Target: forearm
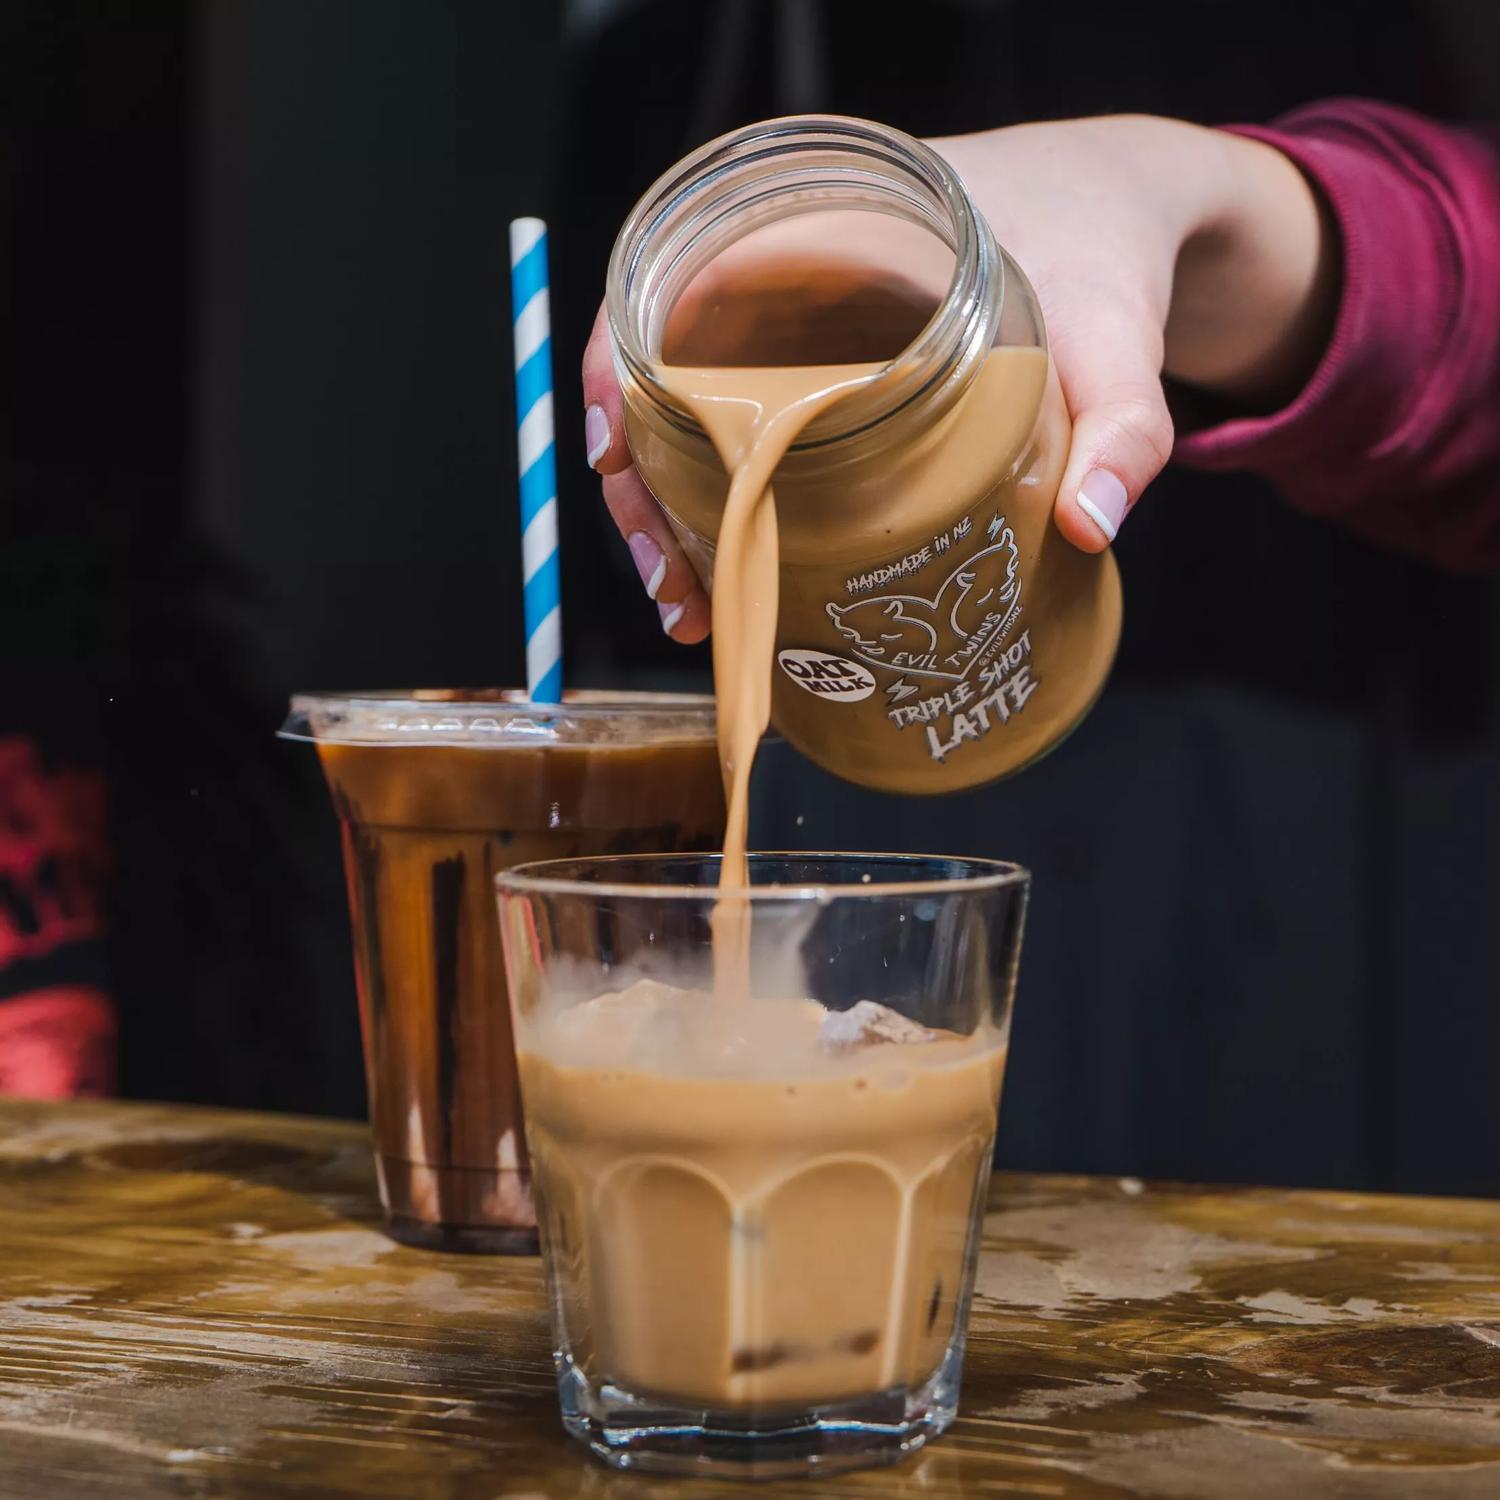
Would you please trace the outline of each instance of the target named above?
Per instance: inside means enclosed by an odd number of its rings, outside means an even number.
[[[1043,237],[1040,252],[1027,256],[1035,230],[1029,210],[1037,204],[1056,213],[1058,184],[1067,183],[1069,232],[1110,258],[1115,296],[1128,289],[1117,280],[1124,267],[1130,296],[1164,333],[1164,374],[1252,410],[1289,398],[1310,372],[1327,340],[1338,291],[1337,234],[1323,201],[1305,177],[1280,151],[1253,139],[1161,117],[1129,115],[1019,127],[930,142],[959,169],[991,214],[997,231],[1057,307],[1089,295],[1090,289],[1049,284],[1061,261],[1055,242]],[[1083,248],[1069,259],[1093,272]]]
[[[1333,325],[1314,368],[1288,393],[1285,405],[1264,417],[1244,416],[1178,438],[1177,457],[1198,467],[1249,470],[1269,478],[1292,503],[1393,546],[1462,570],[1500,566],[1500,143],[1490,134],[1453,129],[1391,106],[1356,100],[1314,105],[1262,133],[1316,183],[1338,223],[1332,239],[1340,269]]]

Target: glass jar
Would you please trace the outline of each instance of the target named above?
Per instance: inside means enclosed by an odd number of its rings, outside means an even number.
[[[704,579],[709,580],[728,476],[699,425],[660,379],[663,365],[867,365],[878,374],[807,424],[773,477],[780,538],[780,597],[772,712],[777,729],[810,759],[846,780],[901,793],[944,793],[1012,774],[1047,752],[1078,724],[1100,693],[1116,652],[1121,618],[1120,580],[1112,555],[1079,552],[1051,524],[1071,431],[1035,295],[950,167],[927,146],[885,126],[842,118],[798,117],[750,126],[702,147],[657,181],[623,224],[611,257],[606,298],[630,446],[640,471]]]

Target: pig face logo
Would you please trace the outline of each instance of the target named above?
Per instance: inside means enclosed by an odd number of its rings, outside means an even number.
[[[825,609],[851,656],[870,666],[891,668],[902,673],[956,681],[962,679],[982,651],[1006,628],[1019,605],[1018,549],[1012,530],[1002,522],[999,539],[956,566],[932,598],[909,594],[876,595],[845,605],[830,602]]]
[[[905,596],[884,596],[863,600],[847,606],[828,604],[827,609],[836,629],[854,647],[854,654],[868,662],[891,665],[899,654],[903,660],[911,656],[935,652],[939,636],[930,619],[930,608],[926,601]]]

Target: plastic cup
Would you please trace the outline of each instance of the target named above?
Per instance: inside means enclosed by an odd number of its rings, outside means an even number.
[[[712,849],[721,844],[724,812],[711,697],[571,691],[561,706],[534,706],[519,691],[431,691],[296,696],[282,736],[315,743],[341,824],[370,1111],[381,1194],[390,1235],[404,1243],[445,1250],[534,1254],[536,1227],[492,882],[496,873],[520,861],[587,854]]]

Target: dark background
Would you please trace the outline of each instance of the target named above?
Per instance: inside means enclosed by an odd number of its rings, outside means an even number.
[[[1137,0],[1137,4],[646,0],[514,5],[485,0],[156,0],[150,5],[28,0],[0,7],[0,371],[0,730],[40,736],[53,757],[107,768],[117,869],[108,974],[121,1004],[125,1093],[352,1114],[363,1101],[336,829],[310,756],[271,737],[294,688],[516,682],[522,666],[505,227],[522,212],[551,222],[568,673],[574,684],[703,685],[707,656],[665,642],[585,468],[576,372],[615,227],[652,177],[704,137],[761,116],[811,109],[870,115],[920,134],[1119,109],[1256,121],[1318,96],[1367,94],[1451,116],[1487,114],[1497,18],[1485,3],[1348,7],[1300,0]],[[1003,1161],[1026,1167],[1447,1191],[1500,1191],[1500,818],[1494,585],[1446,578],[1292,515],[1252,481],[1168,474],[1121,536],[1128,616],[1120,667],[1100,707],[1065,748],[1014,782],[942,802],[895,801],[841,785],[774,747],[759,774],[758,841],[773,847],[869,847],[1005,855],[1037,876],[1001,1135]]]

